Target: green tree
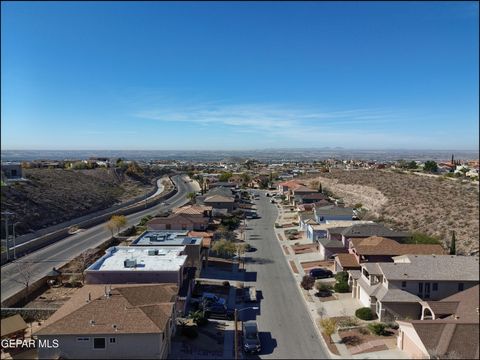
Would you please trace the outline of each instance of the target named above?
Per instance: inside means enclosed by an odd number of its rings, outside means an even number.
[[[455,231],[452,231],[452,238],[449,251],[450,255],[456,255],[456,242]]]
[[[417,167],[418,167],[416,162],[412,160],[413,161],[411,161],[407,164],[407,168],[410,169],[417,169]]]
[[[197,202],[196,201],[196,193],[194,192],[190,192],[187,194],[187,198],[193,203]]]
[[[232,256],[236,253],[237,249],[236,245],[233,242],[225,240],[226,239],[222,239],[215,242],[212,247],[212,250],[219,254],[227,257],[231,257]]]
[[[231,172],[223,172],[219,177],[219,181],[222,182],[228,181],[233,175]]]
[[[437,172],[438,168],[438,166],[436,162],[431,160],[427,161],[426,161],[424,165],[424,171],[431,172]]]

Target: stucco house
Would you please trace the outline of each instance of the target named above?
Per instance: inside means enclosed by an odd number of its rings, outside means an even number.
[[[398,321],[399,329],[397,340],[397,347],[406,353],[412,359],[438,358],[479,359],[479,287],[478,285],[438,301],[429,301],[423,302],[422,320]]]
[[[319,224],[323,223],[327,223],[331,221],[340,221],[344,220],[345,221],[354,220],[354,213],[352,208],[339,207],[334,205],[318,207],[314,208],[315,219]]]
[[[168,357],[171,346],[171,337],[175,332],[176,301],[178,289],[175,285],[167,284],[156,284],[154,285],[122,285],[107,287],[103,285],[86,285],[78,290],[63,306],[52,315],[34,335],[40,341],[58,339],[59,347],[38,347],[38,353],[39,359],[150,359],[164,359]]]
[[[401,255],[393,258],[393,263],[361,263],[361,270],[349,270],[349,283],[352,289],[352,297],[357,298],[366,307],[371,307],[381,321],[385,321],[409,317],[413,319],[420,319],[422,309],[421,300],[439,300],[456,293],[477,285],[479,281],[479,258],[471,256],[437,255]]]
[[[360,269],[360,264],[366,262],[372,263],[379,262],[393,262],[393,257],[397,256],[410,254],[415,255],[442,255],[446,252],[440,244],[403,244],[391,239],[377,236],[373,236],[366,238],[354,238],[349,240],[348,256],[343,255],[335,258],[334,267],[335,272],[343,271],[345,267],[349,270]]]
[[[194,230],[201,231],[206,230],[209,224],[210,218],[206,216],[194,214],[182,213],[175,213],[169,215],[165,217],[155,217],[148,221],[146,224],[148,230],[186,230],[190,231]]]

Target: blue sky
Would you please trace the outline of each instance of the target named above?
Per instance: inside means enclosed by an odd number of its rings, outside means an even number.
[[[1,130],[2,149],[123,149],[127,150],[186,149],[243,149],[317,147],[336,146],[363,149],[477,149],[479,140],[479,38],[479,10],[477,2],[229,2],[214,3],[122,2],[1,2],[1,28]]]

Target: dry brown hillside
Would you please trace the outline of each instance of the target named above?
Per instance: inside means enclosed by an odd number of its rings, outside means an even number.
[[[320,178],[322,185],[344,200],[348,207],[360,203],[369,210],[376,218],[397,229],[422,232],[432,236],[439,237],[445,244],[451,240],[451,231],[456,231],[458,253],[471,253],[479,250],[479,193],[478,184],[467,182],[455,181],[438,177],[429,177],[412,174],[397,173],[385,170],[357,170],[353,171],[333,170],[331,172],[322,174]]]
[[[143,194],[153,189],[152,181],[157,174],[143,174],[131,176],[121,170],[115,173],[113,169],[99,168],[88,170],[40,169],[24,169],[28,182],[20,182],[6,186],[2,186],[1,190],[2,202],[2,211],[6,210],[13,211],[16,215],[14,220],[19,222],[16,228],[18,234],[22,234],[56,224],[103,209]]]

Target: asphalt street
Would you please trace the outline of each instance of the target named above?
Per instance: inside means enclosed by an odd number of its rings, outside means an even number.
[[[246,241],[258,250],[252,253],[246,253],[246,270],[245,277],[252,280],[256,277],[256,281],[250,284],[256,286],[260,298],[258,314],[256,318],[263,350],[257,357],[266,359],[323,358],[329,358],[321,340],[318,336],[303,299],[298,289],[298,285],[290,270],[274,231],[274,225],[278,212],[274,204],[270,204],[270,198],[265,196],[265,192],[256,191],[260,194],[260,200],[254,200],[260,219],[247,220]],[[242,315],[242,320],[249,320],[253,318],[250,311],[246,310]]]
[[[71,260],[89,248],[94,248],[107,240],[111,237],[110,231],[105,226],[105,224],[100,224],[68,237],[1,267],[1,301],[23,289],[24,285],[20,282],[21,276],[18,270],[23,266],[28,266],[32,274],[30,281],[32,283],[46,275],[54,267],[58,268]],[[194,191],[198,191],[198,183],[185,181],[189,177],[177,175],[172,178],[179,191],[171,198],[167,200],[167,204],[163,205],[157,205],[148,209],[127,216],[127,226],[133,225],[139,222],[142,217],[155,214],[160,210],[165,210],[180,206],[188,202],[187,193]]]

